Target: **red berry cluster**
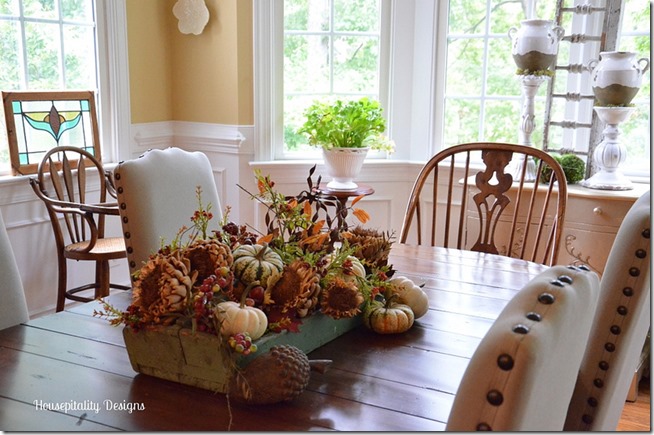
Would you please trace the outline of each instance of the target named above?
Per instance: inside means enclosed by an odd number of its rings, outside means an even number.
[[[200,222],[205,222],[212,219],[213,218],[213,214],[212,213],[205,210],[201,211],[200,210],[196,210],[191,218],[191,221],[195,223]]]
[[[213,311],[211,302],[212,302],[214,294],[213,290],[215,285],[216,277],[215,275],[210,275],[209,277],[205,278],[194,295],[193,302],[193,315],[197,322],[197,327],[199,331],[206,332],[211,332],[213,329],[213,325],[206,320],[211,319]]]
[[[329,263],[325,256],[316,262],[316,267],[319,273],[322,277],[326,276],[327,272],[327,267]]]
[[[233,248],[238,245],[251,245],[256,244],[258,237],[256,234],[248,231],[246,225],[240,225],[240,226],[233,222],[230,222],[222,226],[222,231],[219,235],[223,241]]]
[[[196,320],[198,330],[205,332],[214,332],[215,328],[212,319],[215,305],[221,301],[217,294],[224,291],[229,288],[233,280],[233,274],[228,266],[216,268],[215,273],[205,278],[196,291],[193,298],[193,316]]]
[[[140,317],[139,307],[133,305],[129,305],[126,310],[126,311],[122,313],[122,317],[125,321],[125,322],[134,332],[138,332],[141,328],[142,324]]]
[[[229,345],[238,353],[245,355],[252,353],[257,351],[257,345],[253,343],[251,338],[247,332],[239,333],[230,336],[228,341]]]

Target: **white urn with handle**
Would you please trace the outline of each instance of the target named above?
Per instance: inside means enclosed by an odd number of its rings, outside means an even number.
[[[558,53],[558,44],[564,34],[564,29],[560,26],[555,26],[553,20],[535,19],[522,20],[520,28],[513,27],[509,29],[508,34],[512,41],[512,56],[518,68],[531,72],[547,70],[553,65]]]
[[[593,92],[600,106],[628,106],[641,88],[643,74],[649,69],[649,59],[643,58],[636,61],[636,53],[621,51],[609,51],[601,52],[599,60],[594,59],[589,62],[587,67],[591,74],[591,81]]]

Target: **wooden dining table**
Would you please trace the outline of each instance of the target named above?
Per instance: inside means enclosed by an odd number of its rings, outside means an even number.
[[[329,359],[333,362],[325,374],[312,372],[308,387],[293,401],[267,405],[246,405],[229,401],[226,395],[137,373],[132,369],[122,336],[122,327],[111,326],[106,319],[93,316],[93,310],[101,308],[98,302],[79,304],[65,311],[33,319],[25,323],[0,331],[0,431],[106,431],[113,430],[146,431],[173,430],[299,431],[316,430],[371,431],[429,431],[444,430],[456,391],[469,360],[482,338],[505,305],[526,283],[547,268],[542,265],[502,256],[450,249],[394,244],[389,261],[397,273],[423,285],[431,306],[428,313],[417,320],[409,331],[401,334],[381,335],[360,326],[309,353],[309,359]],[[117,307],[130,304],[129,292],[111,294],[110,301]]]

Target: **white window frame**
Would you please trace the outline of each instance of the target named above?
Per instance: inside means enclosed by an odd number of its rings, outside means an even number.
[[[390,22],[390,12],[391,2],[387,0],[379,0],[380,4],[379,58],[379,79],[377,84],[379,92],[377,98],[383,108],[388,107],[389,94],[389,45],[391,29]],[[275,160],[288,160],[306,159],[306,156],[319,156],[320,151],[318,149],[297,151],[285,151],[284,147],[273,146],[273,155]],[[281,13],[281,19],[278,14],[273,24],[275,26],[273,30],[273,34],[281,34],[282,46],[282,55],[283,53],[283,41],[285,32],[283,28],[283,8],[275,13]],[[320,32],[328,36],[332,40],[336,37],[346,32],[336,31],[334,26],[327,32]],[[386,157],[386,153],[372,151],[368,153],[368,157],[379,158]],[[334,77],[332,72],[329,78],[331,82],[329,88],[333,89],[333,83]],[[279,138],[275,138],[275,143],[283,142],[283,137]],[[283,102],[279,102],[279,110],[283,110],[282,106]],[[289,33],[306,33],[303,31],[295,31]],[[283,4],[283,0],[278,2],[279,6]],[[282,83],[282,101],[284,98]],[[387,129],[386,134],[390,134],[390,129]],[[332,23],[335,17],[331,17]],[[388,114],[384,113],[385,118]]]
[[[129,95],[129,70],[128,66],[126,0],[95,0],[96,37],[98,94],[97,102],[103,163],[114,163],[120,160],[122,156],[130,156],[130,129],[131,121]],[[5,176],[11,173],[10,164],[0,170],[0,176]]]
[[[433,141],[436,98],[433,89],[436,83],[435,16],[441,3],[430,0],[382,0],[384,4],[382,20],[387,28],[382,30],[382,45],[381,62],[389,66],[382,68],[381,87],[389,90],[380,96],[387,120],[387,135],[396,142],[396,152],[389,157],[396,160],[428,159]],[[254,26],[255,78],[254,82],[255,104],[254,116],[255,124],[255,161],[267,161],[279,159],[280,155],[276,150],[283,147],[282,105],[283,97],[283,78],[280,73],[283,66],[283,0],[254,0]],[[387,85],[391,82],[395,84],[392,89]]]
[[[404,161],[425,161],[443,147],[444,92],[446,67],[448,2],[441,0],[389,0],[388,80],[390,84],[387,102],[384,108],[388,121],[388,136],[396,142],[396,151],[389,159]],[[283,95],[283,78],[280,73],[283,63],[283,34],[280,26],[278,32],[274,32],[275,24],[283,23],[282,0],[254,0],[254,54],[255,58],[254,79],[255,104],[254,115],[255,126],[254,131],[255,161],[262,162],[276,159],[275,146],[283,147],[282,107]],[[516,119],[516,131],[520,122]]]

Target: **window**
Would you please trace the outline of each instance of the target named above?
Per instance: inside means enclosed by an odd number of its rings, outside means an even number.
[[[307,145],[305,137],[294,132],[304,123],[303,112],[315,99],[335,98],[352,99],[366,96],[380,100],[384,106],[388,87],[386,44],[388,37],[388,26],[387,22],[389,0],[266,0],[255,2],[255,27],[258,31],[258,66],[269,64],[271,69],[263,68],[255,85],[255,92],[262,96],[258,109],[263,109],[258,122],[260,136],[258,158],[291,159],[320,157],[319,151]]]
[[[651,92],[651,74],[648,70],[643,76],[642,86],[632,103],[637,109],[630,119],[620,125],[621,135],[619,139],[627,148],[627,159],[620,168],[626,175],[641,176],[649,178],[650,174],[651,144],[651,103],[650,98]],[[637,60],[643,58],[651,60],[650,49],[651,44],[650,13],[650,7],[644,7],[640,0],[625,0],[621,19],[622,23],[618,37],[617,50],[635,52]]]
[[[303,111],[316,99],[334,98],[351,99],[365,96],[380,100],[381,84],[381,25],[382,13],[380,0],[325,0],[319,1],[283,0],[284,14],[284,59],[283,98],[284,139],[283,156],[289,158],[306,156],[317,152],[306,144],[306,136],[295,133],[304,121]]]
[[[508,35],[510,27],[520,27],[520,21],[526,19],[523,2],[498,2],[494,0],[453,0],[449,2],[447,37],[447,71],[446,75],[443,143],[447,146],[472,141],[518,142],[519,123],[522,111],[521,86],[511,52],[511,41]],[[535,114],[541,114],[535,118],[536,125],[542,125],[547,84],[543,83],[539,88],[535,105]],[[555,2],[539,2],[536,17],[553,17]],[[542,129],[535,129],[531,138],[533,143],[542,142]]]
[[[383,0],[379,33],[379,96],[388,119],[389,136],[396,142],[396,152],[390,158],[424,161],[444,147],[457,143],[483,140],[518,142],[522,110],[522,88],[511,53],[510,27],[520,27],[520,21],[530,15],[554,20],[557,1],[542,1],[454,0],[437,2],[418,0]],[[258,160],[289,158],[289,127],[298,122],[298,108],[292,109],[291,102],[309,98],[313,89],[324,91],[335,78],[327,73],[332,66],[323,61],[316,73],[306,74],[309,55],[305,48],[311,35],[308,13],[300,12],[306,4],[327,5],[316,26],[324,47],[328,47],[328,25],[335,25],[326,18],[339,1],[255,0],[255,27],[256,31],[255,92],[258,99],[255,105],[255,138]],[[649,50],[649,9],[640,7],[639,0],[623,0],[624,8],[619,50],[639,51],[639,57],[647,57]],[[637,163],[649,163],[649,80],[647,76],[635,103],[639,108],[631,125],[624,125],[624,138],[633,133],[639,135],[628,141],[639,148],[628,159]],[[542,145],[548,87],[546,81],[539,88],[535,101],[535,129],[530,139],[537,146]],[[357,34],[370,36],[373,26],[356,29]],[[316,84],[315,76],[324,77],[324,89]],[[375,93],[362,86],[353,93]],[[529,4],[536,6],[533,13],[522,8]],[[559,52],[569,49],[569,45],[559,43]],[[285,44],[285,37],[295,40],[295,45]],[[284,4],[292,5],[294,9],[284,10]],[[362,26],[370,22],[362,18]]]
[[[130,156],[129,128],[130,124],[128,67],[127,54],[126,7],[125,0],[0,0],[0,75],[0,89],[4,91],[17,90],[52,90],[85,89],[95,91],[103,162],[117,161],[120,156]],[[10,169],[4,115],[0,113],[0,175],[10,174]]]

